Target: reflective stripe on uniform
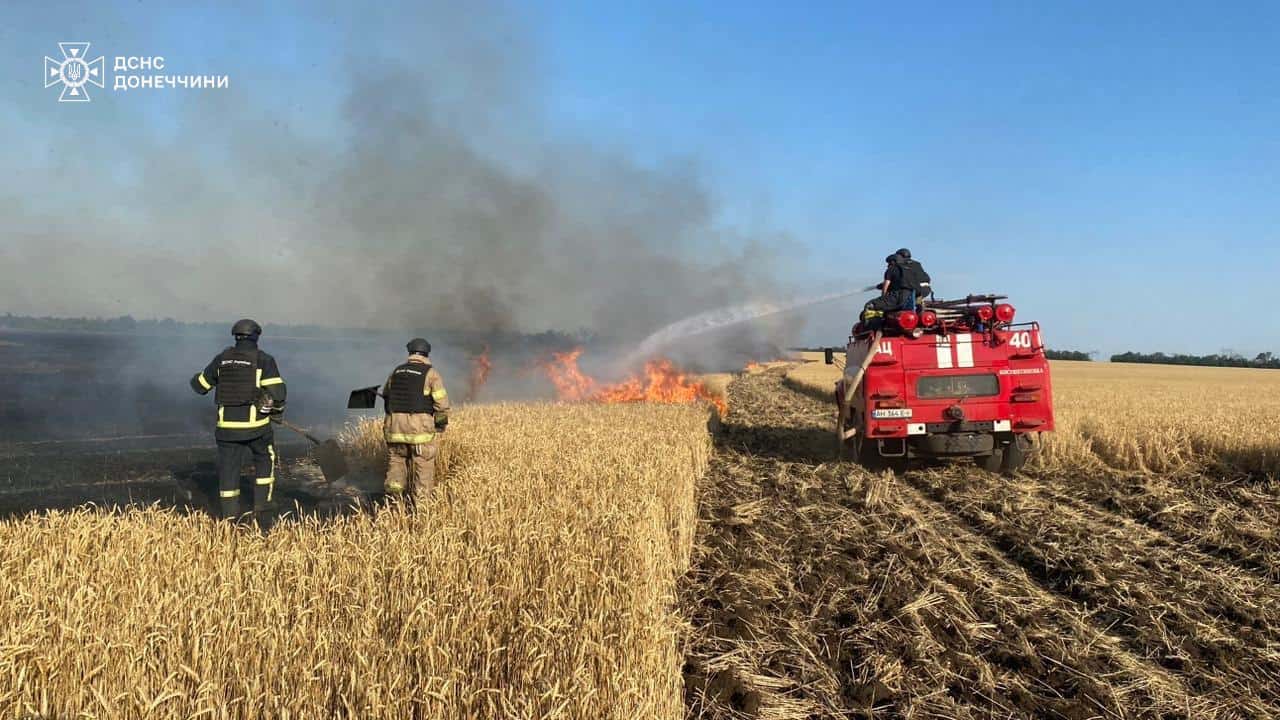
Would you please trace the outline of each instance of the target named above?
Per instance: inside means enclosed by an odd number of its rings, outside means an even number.
[[[225,429],[253,429],[267,426],[270,422],[269,417],[261,420],[248,422],[222,421],[218,423],[217,427]]]
[[[197,374],[197,379],[202,388],[207,391],[212,389],[213,387],[201,372]]]
[[[267,501],[270,502],[273,494],[275,478],[274,474],[276,462],[276,456],[273,444],[268,444],[267,451],[270,458],[270,474],[266,477],[258,477],[255,481],[258,486],[264,485],[268,486]]]
[[[251,405],[249,408],[250,416],[248,421],[229,421],[224,419],[224,412],[225,408],[221,406],[218,409],[218,416],[217,427],[227,429],[250,429],[264,427],[270,424],[270,417],[260,418],[257,417],[257,411],[256,407]]]
[[[385,491],[389,493],[398,493],[403,492],[405,486],[396,484],[386,484]]]
[[[416,434],[386,433],[385,437],[386,443],[416,445],[430,443],[434,437],[434,433],[430,433]]]
[[[240,491],[238,488],[233,490],[220,490],[220,498],[227,499],[237,497],[240,495]]]
[[[433,399],[439,401],[443,400],[448,397],[445,388],[441,388],[433,391],[430,394]]]
[[[260,380],[259,385],[261,387],[265,387],[275,385],[283,384],[284,382],[283,377],[277,377],[273,378],[268,378]]]

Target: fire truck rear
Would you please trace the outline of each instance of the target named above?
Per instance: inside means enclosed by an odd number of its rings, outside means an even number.
[[[890,313],[879,328],[855,325],[845,350],[845,373],[834,389],[837,408],[836,434],[839,451],[871,466],[915,458],[972,458],[989,471],[1011,473],[1021,468],[1034,448],[1033,436],[1054,429],[1050,374],[1038,323],[1013,323],[1016,310],[999,295],[973,295],[961,300],[932,302],[925,310]],[[829,349],[825,360],[839,364]]]

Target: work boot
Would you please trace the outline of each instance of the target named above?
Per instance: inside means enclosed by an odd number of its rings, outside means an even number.
[[[239,497],[235,498],[222,498],[220,504],[220,518],[226,520],[232,520],[236,519],[240,512],[240,508]]]
[[[274,527],[278,520],[276,513],[269,511],[256,511],[252,514],[254,524],[263,536],[268,535],[271,529]]]

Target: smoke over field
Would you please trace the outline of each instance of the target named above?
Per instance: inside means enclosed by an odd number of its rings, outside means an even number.
[[[67,108],[36,92],[0,113],[0,131],[21,141],[0,149],[7,171],[0,179],[0,315],[135,317],[225,322],[252,316],[268,328],[262,347],[277,355],[291,388],[294,418],[326,426],[341,423],[346,390],[383,379],[409,336],[422,334],[436,342],[435,358],[460,397],[471,372],[466,358],[492,343],[493,374],[479,400],[553,396],[530,355],[489,339],[552,330],[596,340],[583,358],[584,369],[599,373],[655,329],[697,313],[788,293],[776,270],[797,253],[785,234],[740,230],[723,220],[716,192],[693,157],[638,159],[604,127],[585,137],[547,122],[555,82],[528,16],[504,3],[394,3],[372,10],[343,3],[300,3],[273,11],[241,7],[200,17],[158,3],[111,9],[56,2],[40,9],[4,8],[1,26],[43,28],[50,16],[68,20],[55,37],[10,37],[11,52],[26,58],[54,52],[66,32],[94,43],[91,51],[108,57],[163,55],[167,72],[226,73],[229,90],[138,93],[102,92],[88,105]],[[188,431],[207,426],[207,401],[198,402],[184,384],[229,337],[176,340],[74,341],[49,351],[48,371],[34,383],[26,366],[33,342],[0,356],[0,384],[11,391],[0,412],[15,439],[145,433],[153,424]],[[692,370],[727,369],[785,346],[798,326],[792,321],[750,323],[663,350]],[[336,328],[333,342],[281,343],[280,324],[314,324]],[[386,329],[388,334],[354,343],[337,328]],[[194,22],[211,30],[204,42],[172,29]],[[459,348],[455,330],[474,340]]]
[[[15,167],[0,184],[7,238],[0,248],[0,309],[22,314],[175,316],[180,319],[221,320],[251,315],[265,322],[306,322],[338,326],[526,331],[583,329],[631,340],[687,314],[770,295],[781,237],[741,233],[721,222],[716,197],[690,159],[641,163],[590,138],[565,137],[544,122],[549,94],[542,56],[521,15],[499,3],[406,3],[370,10],[335,2],[326,6],[298,5],[301,27],[282,27],[270,13],[241,9],[235,24],[286,33],[262,44],[278,54],[249,62],[240,48],[183,47],[163,35],[169,16],[162,7],[122,17],[101,9],[82,22],[102,38],[94,49],[111,54],[167,54],[170,69],[202,63],[232,75],[231,90],[158,97],[108,95],[88,108],[51,108],[42,96],[0,120],[0,127],[32,144],[4,152]]]

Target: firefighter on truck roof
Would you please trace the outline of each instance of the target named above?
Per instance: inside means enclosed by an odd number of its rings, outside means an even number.
[[[864,322],[873,323],[881,321],[886,313],[907,309],[918,309],[921,303],[932,295],[931,279],[919,261],[912,258],[909,248],[902,248],[886,258],[886,269],[881,287],[882,295],[870,301],[865,305],[862,318]]]
[[[425,339],[415,338],[406,345],[409,355],[406,362],[393,370],[383,389],[385,404],[384,436],[388,446],[388,467],[384,488],[387,495],[393,497],[407,496],[410,502],[427,499],[434,486],[434,463],[439,445],[439,437],[448,427],[449,400],[442,377],[429,360],[431,345]]]
[[[236,322],[231,331],[236,344],[221,351],[204,370],[192,377],[190,385],[201,396],[216,388],[217,419],[215,433],[217,448],[217,467],[221,516],[230,520],[240,514],[240,472],[247,457],[252,456],[255,472],[253,488],[253,511],[258,513],[264,510],[273,493],[276,459],[270,420],[285,411],[286,387],[274,358],[257,347],[262,327],[250,318]]]

